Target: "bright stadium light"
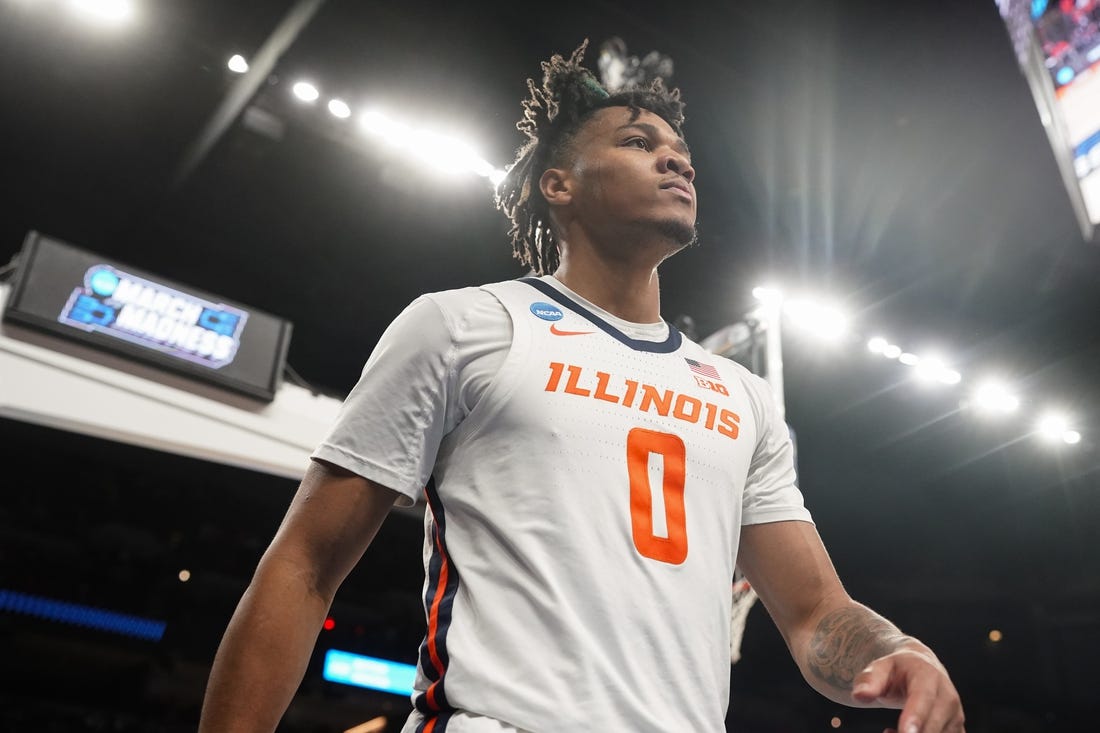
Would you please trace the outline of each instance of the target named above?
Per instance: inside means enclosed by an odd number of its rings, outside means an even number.
[[[772,286],[766,285],[752,288],[752,296],[765,305],[771,306],[775,306],[781,303],[783,299],[783,293],[777,288]]]
[[[404,149],[406,153],[435,169],[448,174],[470,172],[490,180],[496,185],[507,173],[497,169],[478,154],[472,146],[458,139],[432,130],[414,129],[402,122],[393,119],[378,110],[368,110],[359,117],[359,128],[365,133],[379,138],[390,146]]]
[[[227,65],[230,71],[241,74],[248,72],[249,66],[245,58],[239,54],[234,54],[228,61]]]
[[[340,99],[333,99],[328,102],[327,109],[334,116],[341,119],[348,119],[351,115],[351,110],[347,103]]]
[[[1005,414],[1015,411],[1019,406],[1019,398],[1010,392],[1005,385],[999,382],[990,380],[981,384],[974,393],[972,400],[974,405],[986,413]]]
[[[293,85],[292,90],[293,94],[300,100],[307,103],[315,102],[319,97],[319,91],[312,83],[305,81],[299,81]]]
[[[1038,433],[1045,439],[1051,442],[1062,441],[1065,433],[1069,429],[1068,420],[1062,414],[1047,414],[1038,422]]]
[[[868,342],[867,347],[871,353],[880,354],[884,354],[885,350],[890,344],[886,339],[879,337],[873,337]]]
[[[92,20],[106,24],[117,25],[130,21],[134,14],[134,6],[131,0],[69,0],[69,7],[79,14]]]
[[[362,115],[359,120],[360,128],[366,133],[380,138],[386,143],[394,147],[404,147],[410,145],[413,141],[415,136],[411,128],[390,118],[382,112],[375,110],[369,110]]]
[[[366,133],[378,135],[383,135],[389,121],[385,115],[376,110],[368,110],[361,115],[359,119],[359,125],[362,131]]]
[[[897,358],[899,362],[907,366],[917,366],[921,360],[919,356],[908,352],[901,352]]]
[[[358,127],[363,134],[376,138],[388,146],[402,150],[405,154],[418,159],[429,167],[446,174],[473,173],[489,180],[495,188],[507,176],[507,171],[497,168],[487,161],[469,144],[452,136],[433,130],[413,127],[375,108],[366,110],[357,118]]]
[[[938,381],[939,375],[947,368],[942,361],[936,357],[922,357],[915,366],[914,375],[919,379],[927,382]]]
[[[1063,443],[1071,445],[1079,443],[1081,439],[1081,435],[1078,431],[1071,429],[1069,420],[1065,415],[1058,413],[1048,413],[1037,423],[1037,432],[1047,443]]]
[[[837,309],[831,306],[807,300],[790,300],[785,303],[785,313],[798,327],[811,333],[825,340],[836,341],[846,334],[848,329],[848,322],[846,317]]]
[[[926,383],[937,382],[941,384],[950,385],[958,384],[961,380],[961,374],[957,371],[946,366],[942,359],[936,356],[927,356],[925,357],[917,357],[918,361],[914,365],[914,375],[920,380]]]
[[[445,173],[454,173],[471,171],[487,177],[493,168],[487,163],[467,144],[451,137],[433,131],[423,130],[416,135],[416,142],[409,151],[431,166]]]
[[[888,344],[883,348],[882,355],[887,358],[892,359],[898,359],[903,352],[900,347],[892,344]]]
[[[442,138],[444,145],[444,156],[447,161],[445,168],[456,170],[468,170],[484,178],[488,178],[495,172],[495,167],[482,158],[472,147],[460,141],[446,138]]]
[[[477,158],[473,163],[471,170],[476,174],[491,181],[497,170],[493,165],[481,158]]]
[[[938,374],[937,379],[941,382],[948,385],[954,385],[960,383],[962,378],[960,373],[957,371],[949,368],[945,368]]]

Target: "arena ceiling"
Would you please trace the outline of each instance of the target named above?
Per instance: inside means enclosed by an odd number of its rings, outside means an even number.
[[[0,150],[7,190],[0,214],[0,262],[15,254],[31,228],[124,262],[287,318],[295,324],[288,363],[320,392],[346,394],[385,325],[419,293],[520,276],[486,180],[474,176],[440,176],[289,92],[304,77],[359,111],[372,105],[468,139],[496,166],[505,166],[522,140],[514,128],[526,80],[550,54],[618,35],[636,55],[655,49],[671,57],[688,106],[686,131],[698,172],[700,244],[662,266],[664,317],[691,317],[701,338],[737,320],[753,305],[752,288],[765,282],[833,297],[852,314],[854,334],[887,336],[917,352],[939,351],[964,377],[956,387],[918,385],[907,368],[868,353],[862,338],[829,345],[790,333],[785,345],[788,418],[798,436],[801,483],[820,530],[850,591],[935,645],[988,717],[1050,723],[1058,699],[1084,700],[1099,680],[1073,657],[1100,648],[1100,551],[1092,530],[1100,519],[1100,340],[1100,246],[1082,241],[1037,112],[992,0],[944,4],[855,2],[644,4],[604,0],[540,4],[328,1],[295,39],[249,104],[197,166],[186,167],[188,151],[240,77],[225,67],[234,52],[252,59],[292,5],[288,2],[143,2],[129,27],[96,28],[67,12],[65,3],[0,0]],[[65,576],[66,554],[25,549],[90,532],[89,519],[148,533],[162,563],[216,564],[226,589],[211,606],[226,615],[294,488],[286,483],[5,422],[10,465],[33,468],[34,497],[5,492],[7,536],[31,507],[42,522],[21,530],[21,574],[39,591],[64,592],[42,578]],[[418,526],[398,517],[345,591],[351,615],[388,629],[390,646],[417,636]],[[786,686],[794,667],[770,656],[782,645],[756,616],[760,648],[735,670],[735,688],[765,696],[763,680]],[[982,418],[964,404],[980,378],[996,373],[1019,390],[1021,409],[1005,419]],[[1034,436],[1034,423],[1048,406],[1067,410],[1084,438],[1075,446],[1045,444]],[[137,610],[166,601],[139,577],[116,604]],[[114,492],[111,506],[133,509],[109,522],[96,491]],[[1005,629],[1003,647],[987,642],[992,628]],[[193,641],[212,650],[217,630]],[[806,701],[802,710],[833,709]]]

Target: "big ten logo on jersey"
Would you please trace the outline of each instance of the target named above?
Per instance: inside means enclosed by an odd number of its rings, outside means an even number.
[[[544,391],[604,401],[627,408],[671,418],[680,423],[698,424],[709,430],[713,430],[733,440],[738,439],[740,415],[715,403],[692,396],[631,379],[611,375],[610,373],[559,362],[549,362],[550,373]],[[728,390],[719,393],[728,395]]]
[[[699,386],[725,396],[729,396],[728,389],[723,385],[721,383],[713,382],[697,375],[693,375],[695,381]]]

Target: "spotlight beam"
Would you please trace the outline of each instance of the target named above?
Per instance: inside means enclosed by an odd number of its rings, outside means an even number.
[[[906,430],[878,441],[874,445],[874,450],[879,450],[896,444],[908,438],[912,437],[933,426],[948,419],[960,414],[961,410],[956,407],[940,414],[926,421]]]
[[[928,480],[933,482],[942,479],[981,461],[986,459],[995,454],[1027,440],[1030,436],[1026,433],[995,446],[977,455],[956,463],[943,469]]]

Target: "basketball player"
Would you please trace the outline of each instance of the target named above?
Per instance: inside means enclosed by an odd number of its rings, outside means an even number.
[[[427,497],[424,596],[427,624],[407,733],[514,733],[518,731],[714,732],[723,729],[728,698],[730,586],[736,560],[764,602],[809,685],[840,704],[900,708],[900,733],[957,733],[964,728],[959,696],[933,652],[845,594],[795,485],[791,441],[765,383],[736,364],[709,354],[660,319],[657,266],[695,238],[696,202],[679,92],[661,86],[609,95],[581,64],[583,47],[545,64],[543,85],[532,84],[520,128],[529,138],[498,192],[518,258],[542,276],[424,296],[410,305],[383,335],[329,437],[319,447],[298,493],[231,621],[215,661],[203,710],[202,731],[272,731],[295,693],[336,589],[364,552],[392,505]]]

